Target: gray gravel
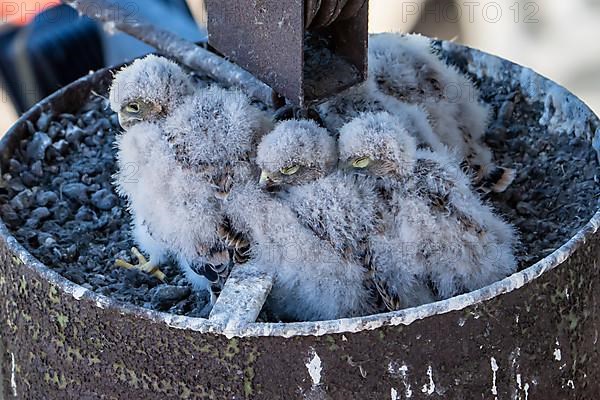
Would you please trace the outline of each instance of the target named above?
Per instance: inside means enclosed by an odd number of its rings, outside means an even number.
[[[118,300],[157,310],[184,315],[207,317],[208,293],[194,293],[185,278],[172,263],[160,267],[168,276],[164,284],[144,273],[114,268],[114,261],[119,257],[133,262],[129,249],[133,246],[129,231],[130,221],[123,199],[116,196],[110,179],[115,169],[114,139],[119,128],[116,117],[102,98],[94,97],[76,115],[64,114],[55,116],[44,113],[36,122],[28,124],[33,140],[24,141],[14,156],[3,167],[4,174],[0,183],[0,213],[4,221],[19,241],[41,261],[75,283]],[[501,87],[490,82],[479,82],[485,100],[493,106],[495,115],[487,136],[488,143],[494,148],[499,165],[515,167],[518,174],[516,181],[506,192],[489,199],[499,212],[518,227],[522,238],[519,259],[522,268],[530,265],[561,245],[592,217],[598,205],[598,166],[595,154],[584,140],[572,137],[546,134],[537,124],[542,105],[529,105],[522,101],[519,89]]]
[[[44,113],[34,124],[28,124],[33,140],[23,142],[15,155],[3,169],[6,173],[2,176],[0,194],[0,210],[3,220],[14,234],[38,259],[70,280],[96,292],[151,309],[188,315],[207,317],[208,294],[192,293],[190,286],[178,269],[171,263],[161,267],[167,276],[165,284],[144,273],[115,268],[114,263],[118,257],[134,263],[130,250],[133,245],[129,232],[130,220],[123,200],[116,196],[110,179],[115,170],[114,138],[119,128],[117,120],[103,99],[94,96],[78,115],[64,114],[57,116]]]

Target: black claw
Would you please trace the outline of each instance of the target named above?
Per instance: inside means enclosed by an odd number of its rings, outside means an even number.
[[[211,264],[204,264],[200,265],[196,264],[192,264],[191,269],[197,274],[206,278],[209,282],[214,283],[219,281],[219,275],[217,271],[216,272],[216,267]]]

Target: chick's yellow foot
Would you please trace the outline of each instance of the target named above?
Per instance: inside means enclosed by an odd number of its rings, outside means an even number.
[[[147,260],[141,253],[137,248],[133,247],[131,250],[132,254],[138,259],[138,264],[136,265],[131,264],[121,259],[117,259],[114,265],[121,268],[130,269],[136,269],[147,273],[155,277],[161,281],[165,280],[166,276],[152,260]]]

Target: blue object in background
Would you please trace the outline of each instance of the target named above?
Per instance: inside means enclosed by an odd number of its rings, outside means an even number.
[[[154,49],[125,34],[119,33],[107,33],[94,21],[86,17],[80,17],[76,11],[65,5],[59,5],[41,12],[28,26],[18,27],[5,25],[0,27],[0,83],[9,96],[17,112],[22,113],[40,100],[64,86],[94,70],[107,66],[119,64],[153,51]],[[201,41],[206,39],[206,32],[199,28],[194,21],[184,0],[118,0],[133,17],[174,32],[192,41]]]

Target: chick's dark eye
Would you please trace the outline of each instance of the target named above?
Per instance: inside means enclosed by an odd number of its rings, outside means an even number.
[[[140,109],[140,105],[137,103],[133,102],[126,105],[125,110],[130,113],[139,113]]]

